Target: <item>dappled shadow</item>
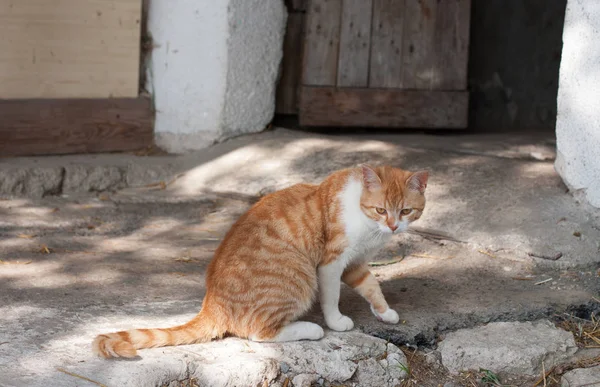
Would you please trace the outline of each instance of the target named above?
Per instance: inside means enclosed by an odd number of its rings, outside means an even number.
[[[0,345],[1,357],[14,360],[32,358],[22,366],[49,356],[54,359],[47,364],[63,364],[68,346],[76,346],[73,357],[90,361],[89,345],[94,335],[107,330],[170,325],[183,322],[199,311],[204,292],[204,272],[213,252],[232,223],[261,195],[301,181],[319,183],[329,172],[361,163],[390,164],[411,170],[424,169],[431,170],[427,210],[418,225],[446,232],[470,244],[428,240],[417,236],[403,235],[380,254],[379,258],[408,257],[401,263],[375,268],[391,305],[399,311],[405,323],[391,328],[374,320],[365,302],[345,288],[341,308],[365,331],[400,343],[407,342],[431,345],[438,332],[493,320],[536,318],[589,302],[587,290],[599,286],[592,275],[564,276],[560,269],[581,265],[597,265],[599,226],[597,215],[572,200],[554,171],[551,160],[538,160],[530,153],[546,146],[546,142],[512,143],[496,138],[486,145],[486,139],[405,136],[364,139],[316,136],[283,131],[255,137],[253,141],[235,140],[196,164],[192,156],[186,156],[189,169],[165,190],[110,193],[99,198],[48,198],[41,200],[0,201],[0,253],[5,264],[0,267],[0,342],[8,341],[12,346]],[[526,256],[529,251],[544,253],[559,251],[565,255],[559,261],[551,262]],[[554,276],[558,284],[537,287],[533,283]],[[322,324],[318,305],[308,318]],[[572,236],[575,230],[585,237]]]

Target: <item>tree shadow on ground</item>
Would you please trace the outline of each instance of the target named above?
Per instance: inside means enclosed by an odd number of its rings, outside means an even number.
[[[505,248],[518,253],[561,250],[570,264],[597,264],[599,259],[579,259],[597,248],[592,241],[600,239],[598,217],[568,195],[549,161],[486,155],[484,147],[479,154],[460,151],[477,149],[474,139],[425,141],[420,148],[418,138],[371,140],[310,136],[287,133],[274,139],[227,145],[228,151],[190,169],[173,188],[138,201],[112,193],[107,201],[92,198],[68,199],[19,200],[12,208],[0,207],[0,251],[5,261],[32,261],[28,265],[7,264],[0,267],[0,296],[4,319],[0,332],[10,340],[40,347],[76,335],[100,334],[85,329],[117,315],[143,324],[169,317],[194,314],[199,310],[204,292],[204,273],[214,250],[230,226],[261,194],[301,181],[316,183],[332,171],[361,163],[390,164],[411,170],[424,169],[431,170],[427,209],[421,223],[475,244],[492,248]],[[584,304],[585,283],[594,279],[583,275],[568,283],[572,291],[548,293],[548,289],[512,279],[513,273],[538,264],[556,272],[563,266],[538,260],[500,261],[482,255],[475,259],[471,248],[441,246],[424,239],[403,237],[404,250],[413,252],[431,248],[441,252],[455,249],[461,256],[455,261],[437,262],[428,270],[418,269],[423,259],[413,258],[414,269],[408,266],[401,274],[384,276],[391,268],[378,269],[385,278],[382,287],[392,306],[398,309],[405,323],[393,328],[374,321],[365,302],[345,288],[342,298],[341,310],[354,318],[361,329],[400,344],[407,342],[431,345],[440,332],[500,319],[532,319],[567,310],[571,304]],[[172,200],[190,180],[195,184],[182,201]],[[317,305],[307,318],[323,323]],[[389,258],[399,253],[395,244],[380,255]],[[573,227],[589,238],[583,241],[573,239]],[[19,351],[5,354],[18,362]],[[39,251],[42,244],[50,248],[50,255]],[[537,145],[524,143],[506,147]],[[515,271],[504,272],[506,266]]]

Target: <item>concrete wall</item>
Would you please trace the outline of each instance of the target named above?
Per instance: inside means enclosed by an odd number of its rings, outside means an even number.
[[[263,130],[273,116],[276,83],[281,56],[287,14],[282,0],[148,0],[148,31],[153,40],[154,48],[149,56],[147,66],[147,90],[153,95],[156,111],[155,131],[157,144],[170,152],[182,152],[204,148],[216,142],[241,134]]]
[[[479,131],[499,130],[503,131],[554,130],[556,113],[556,100],[558,84],[558,73],[562,43],[561,41],[566,0],[473,0],[472,4],[470,53],[469,62],[469,86],[471,91],[470,126]]]
[[[570,189],[580,191],[593,206],[600,207],[600,0],[568,0],[563,37],[563,46],[558,95],[558,111],[556,127],[557,143],[557,159],[555,165],[557,170]]]

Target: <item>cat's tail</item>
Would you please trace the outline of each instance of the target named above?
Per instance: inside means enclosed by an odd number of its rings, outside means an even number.
[[[104,334],[98,335],[93,342],[92,347],[93,352],[97,355],[104,358],[120,357],[129,358],[135,357],[138,349],[189,344],[207,342],[213,339],[222,337],[224,333],[203,309],[196,317],[187,323],[182,325],[170,328],[144,329],[137,329]]]

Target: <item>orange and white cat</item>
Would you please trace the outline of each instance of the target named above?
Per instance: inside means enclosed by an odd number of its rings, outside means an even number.
[[[330,175],[319,185],[299,184],[265,196],[238,220],[228,232],[207,269],[205,296],[200,313],[186,324],[170,328],[140,329],[98,335],[93,343],[93,351],[103,357],[135,357],[137,349],[204,342],[230,335],[257,341],[277,342],[320,339],[325,335],[321,325],[297,320],[309,310],[318,293],[327,327],[338,332],[353,329],[353,321],[340,313],[338,306],[342,281],[353,288],[370,303],[371,311],[379,320],[394,324],[400,320],[397,312],[389,308],[377,281],[367,268],[366,260],[386,243],[392,234],[400,232],[421,216],[424,208],[428,171],[410,172],[387,166],[375,168],[362,166],[358,168],[341,170]]]

